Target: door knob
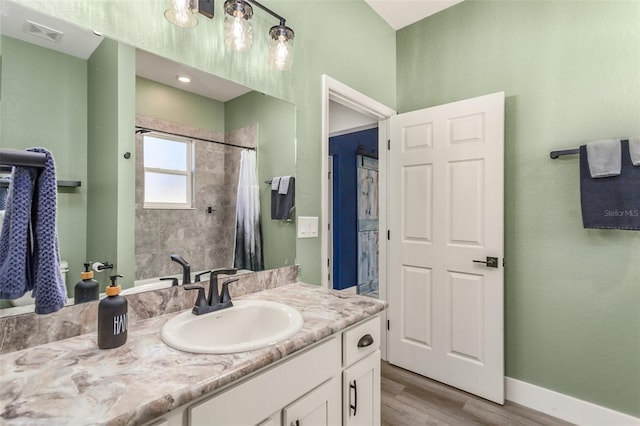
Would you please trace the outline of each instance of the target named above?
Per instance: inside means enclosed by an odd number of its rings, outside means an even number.
[[[479,260],[473,260],[474,263],[482,263],[486,265],[487,267],[498,268],[498,258],[496,257],[491,257],[487,256],[485,261]]]

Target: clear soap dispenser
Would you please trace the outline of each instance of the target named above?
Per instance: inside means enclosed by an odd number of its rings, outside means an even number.
[[[128,322],[127,309],[128,307],[126,298],[120,295],[121,288],[116,282],[118,277],[123,277],[120,275],[115,275],[110,277],[111,285],[106,288],[107,297],[100,301],[98,308],[98,346],[102,349],[108,349],[117,347],[123,345],[127,339],[127,330]]]

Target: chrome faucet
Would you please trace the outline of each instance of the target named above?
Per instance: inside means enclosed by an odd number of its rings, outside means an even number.
[[[173,261],[181,265],[183,270],[183,279],[182,284],[189,284],[191,283],[191,279],[190,266],[188,262],[186,262],[182,256],[176,254],[172,254],[170,257],[172,261]]]
[[[225,274],[232,275],[236,273],[237,269],[222,268],[210,271],[209,290],[207,297],[204,286],[200,285],[188,285],[184,286],[184,290],[198,290],[198,295],[195,304],[192,310],[193,315],[199,315],[224,309],[233,306],[228,288],[229,284],[238,281],[239,278],[229,279],[223,282],[220,294],[218,294],[218,287],[217,278],[219,274]]]

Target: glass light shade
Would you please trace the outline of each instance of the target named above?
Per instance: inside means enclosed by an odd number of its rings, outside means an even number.
[[[252,44],[252,27],[251,20],[253,13],[252,6],[241,0],[227,0],[224,5],[225,14],[224,29],[224,33],[225,45],[230,48],[237,51],[245,51],[251,48]]]
[[[198,15],[198,0],[172,0],[171,8],[165,10],[164,15],[168,21],[176,25],[185,28],[195,27],[198,23],[197,13]]]
[[[293,61],[293,46],[294,32],[288,27],[284,25],[279,25],[271,28],[269,34],[270,34],[269,57],[269,67],[276,70],[289,70]]]

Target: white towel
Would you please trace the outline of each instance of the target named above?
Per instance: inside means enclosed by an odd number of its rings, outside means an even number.
[[[636,137],[638,138],[630,138],[629,141],[629,150],[632,163],[635,166],[640,166],[640,137]]]
[[[587,157],[591,178],[600,178],[620,175],[621,169],[621,145],[620,140],[608,139],[610,140],[602,140],[586,143]]]
[[[272,184],[271,189],[273,191],[278,191],[280,184],[280,177],[273,177],[272,179],[271,186]]]
[[[289,188],[289,184],[291,176],[283,176],[280,178],[279,193],[279,194],[286,195],[288,192]]]

